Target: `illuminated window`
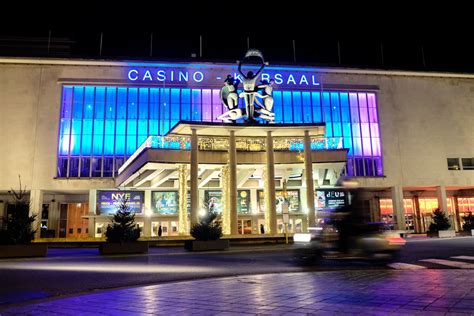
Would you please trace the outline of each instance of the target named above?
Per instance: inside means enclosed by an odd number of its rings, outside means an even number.
[[[459,158],[447,158],[447,163],[449,171],[450,170],[460,170],[460,167]]]
[[[463,171],[464,170],[474,170],[474,158],[461,158],[462,162]]]

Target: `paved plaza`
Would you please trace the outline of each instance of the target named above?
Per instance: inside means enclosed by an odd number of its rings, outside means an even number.
[[[387,270],[314,272],[251,275],[178,282],[105,291],[71,297],[60,298],[11,308],[1,311],[0,315],[52,315],[56,314],[81,315],[143,315],[147,314],[170,315],[243,315],[248,314],[271,315],[436,315],[474,315],[474,270],[451,269],[453,270],[424,269],[408,271]]]

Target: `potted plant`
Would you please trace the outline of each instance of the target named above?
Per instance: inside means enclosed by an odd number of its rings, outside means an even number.
[[[134,222],[135,214],[131,212],[127,199],[123,199],[117,207],[117,211],[112,220],[112,225],[107,226],[106,235],[106,242],[101,244],[99,249],[101,254],[119,254],[142,253],[148,253],[148,242],[138,242],[140,235],[140,228]]]
[[[453,230],[448,230],[451,226],[447,217],[444,212],[442,212],[438,207],[437,209],[433,211],[432,218],[432,222],[429,227],[428,236],[431,237],[455,237],[455,231]]]
[[[26,194],[26,190],[21,188],[21,177],[20,179],[20,189],[17,191],[13,189],[9,193],[13,201],[8,207],[7,215],[4,220],[5,228],[0,230],[0,258],[25,257],[33,257],[46,256],[47,252],[47,244],[39,243],[31,243],[35,236],[36,231],[33,227],[37,214],[30,215],[30,205]]]
[[[229,240],[221,240],[222,235],[222,229],[220,221],[217,218],[217,213],[210,211],[206,216],[202,217],[199,223],[192,226],[191,229],[191,236],[195,238],[195,240],[189,240],[185,241],[185,247],[187,250],[196,251],[224,250],[229,248]]]
[[[467,232],[467,236],[468,235],[474,236],[474,217],[471,212],[467,212],[469,213],[462,217],[464,222],[463,227],[463,231]]]

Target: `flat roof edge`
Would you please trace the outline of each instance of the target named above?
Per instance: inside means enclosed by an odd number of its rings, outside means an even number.
[[[127,67],[153,67],[197,65],[201,67],[236,66],[232,63],[212,62],[193,62],[185,61],[181,62],[171,61],[152,61],[126,60],[118,61],[110,60],[84,59],[41,58],[19,57],[0,57],[0,64],[40,65],[86,66],[104,66]],[[315,71],[321,73],[348,74],[363,75],[380,75],[403,76],[423,77],[446,78],[474,79],[474,74],[464,73],[440,72],[393,70],[368,69],[356,68],[345,68],[325,67],[298,65],[282,65],[268,66],[268,69],[274,69],[285,68],[289,70],[302,71]]]

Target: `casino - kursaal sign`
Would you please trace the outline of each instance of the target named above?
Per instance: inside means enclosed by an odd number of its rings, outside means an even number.
[[[235,78],[230,75],[228,75],[224,82],[224,85],[220,92],[221,101],[228,110],[228,111],[217,117],[225,122],[233,122],[242,118],[251,122],[258,118],[274,123],[275,115],[272,111],[274,101],[272,95],[275,79],[262,80],[257,84],[263,70],[268,63],[264,61],[262,53],[256,49],[252,49],[247,51],[242,61],[238,61],[238,71],[242,79]],[[257,58],[260,62],[255,73],[250,69],[246,74],[242,70],[242,65],[256,65],[250,62],[252,58]],[[239,99],[244,99],[245,108],[239,108]],[[243,91],[239,93],[238,92],[240,82],[243,84]]]

